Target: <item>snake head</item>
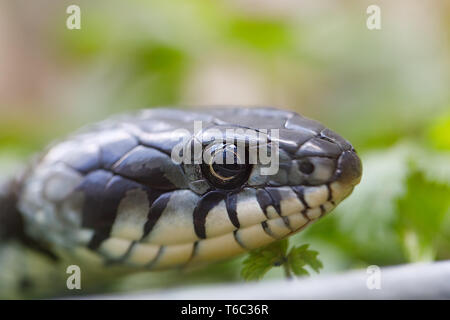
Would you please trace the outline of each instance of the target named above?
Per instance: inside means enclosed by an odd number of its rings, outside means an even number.
[[[192,157],[188,163],[183,165],[191,190],[198,194],[199,198],[193,209],[194,232],[197,237],[206,243],[215,242],[220,243],[219,239],[225,239],[221,245],[236,246],[229,255],[242,249],[250,250],[291,235],[328,213],[350,194],[361,178],[362,172],[361,162],[353,147],[348,141],[319,123],[301,116],[295,113],[266,108],[254,109],[221,109],[211,111],[215,119],[192,136],[187,145],[193,149],[194,141],[200,145],[199,150],[211,156],[205,161],[197,158],[197,163]],[[262,145],[267,147],[264,152],[270,161],[262,163],[257,159]],[[252,151],[256,151],[257,156],[252,156]],[[204,256],[215,256],[212,252]],[[191,156],[196,153],[191,149]],[[225,159],[232,161],[225,164]]]
[[[291,112],[267,108],[221,108],[200,110],[152,109],[111,119],[83,130],[52,146],[32,166],[24,179],[19,201],[19,208],[25,219],[29,234],[37,240],[49,243],[58,252],[70,252],[87,251],[104,262],[159,269],[224,259],[292,235],[330,211],[341,201],[350,194],[361,178],[362,169],[360,160],[349,142],[317,122]],[[185,156],[190,149],[194,149],[186,159],[193,161],[174,161],[174,154]],[[199,120],[203,127],[196,131],[195,124]],[[217,142],[212,132],[225,139]],[[201,157],[197,159],[196,145]],[[260,161],[265,154],[267,161]]]

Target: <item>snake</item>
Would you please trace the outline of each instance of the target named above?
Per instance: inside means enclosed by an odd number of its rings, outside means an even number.
[[[166,270],[206,264],[231,258],[291,236],[327,214],[349,195],[360,181],[362,173],[361,161],[351,143],[318,122],[289,111],[266,107],[220,107],[195,109],[171,108],[145,109],[115,116],[88,126],[52,144],[32,159],[23,170],[4,182],[0,190],[0,266],[3,276],[0,280],[0,297],[20,296],[36,287],[51,288],[56,281],[54,272],[64,273],[60,263],[88,266],[97,279],[105,278],[109,269],[119,268],[126,273],[138,270]],[[236,146],[242,141],[244,153],[261,148],[263,139],[269,145],[268,152],[277,155],[277,172],[262,173],[267,164],[238,159]],[[195,141],[202,152],[209,150],[209,161],[173,161],[173,149],[182,146],[180,155],[192,149]],[[211,130],[223,134],[231,132],[231,138],[217,143],[210,134]],[[201,130],[195,128],[194,122],[201,122]],[[258,135],[245,134],[250,130]]]

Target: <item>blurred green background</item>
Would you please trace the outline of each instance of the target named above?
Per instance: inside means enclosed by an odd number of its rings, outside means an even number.
[[[102,119],[113,113],[154,106],[268,105],[293,110],[320,121],[352,142],[363,159],[364,173],[361,185],[335,212],[293,238],[292,244],[310,243],[312,248],[319,251],[327,273],[367,266],[372,264],[385,265],[450,258],[450,2],[445,0],[424,1],[418,0],[376,1],[216,0],[104,1],[0,0],[0,173],[10,174],[31,155],[53,140],[87,123]],[[210,281],[242,281],[239,275],[241,258],[184,275],[170,273],[170,277],[158,277],[154,282],[164,286]],[[370,31],[366,28],[366,9],[371,3],[381,6],[382,30]],[[81,30],[67,30],[66,25],[66,7],[74,3],[81,7]],[[142,275],[129,280],[133,289],[142,285]],[[282,277],[282,272],[276,269],[268,274],[268,278]]]

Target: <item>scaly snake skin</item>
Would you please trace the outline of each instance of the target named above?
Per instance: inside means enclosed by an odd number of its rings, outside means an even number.
[[[199,110],[149,109],[134,114],[115,117],[85,129],[61,142],[55,144],[39,157],[12,187],[15,201],[2,203],[4,224],[0,224],[0,234],[10,242],[15,232],[29,250],[77,264],[86,261],[100,270],[117,265],[140,269],[156,270],[194,265],[229,258],[289,236],[323,216],[350,194],[361,177],[361,163],[350,143],[317,122],[291,112],[267,108],[226,108]],[[204,129],[216,128],[221,131],[231,128],[279,129],[279,171],[274,176],[259,175],[256,164],[251,168],[244,182],[232,188],[221,188],[211,182],[199,164],[176,164],[170,159],[172,148],[184,138],[193,138],[193,121],[202,121]],[[181,137],[172,133],[181,128],[186,129],[190,137]],[[305,161],[309,163],[306,172],[299,169]],[[205,139],[201,133],[195,133],[197,139]]]

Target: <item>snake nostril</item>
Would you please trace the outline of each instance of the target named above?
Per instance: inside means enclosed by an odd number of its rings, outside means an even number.
[[[311,162],[307,161],[304,161],[299,164],[299,169],[302,173],[306,174],[310,174],[314,171],[315,167],[314,166]]]

